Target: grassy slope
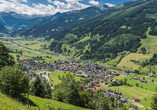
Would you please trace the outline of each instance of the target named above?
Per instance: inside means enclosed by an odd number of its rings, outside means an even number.
[[[50,106],[55,108],[60,107],[68,110],[72,109],[70,110],[87,110],[87,109],[75,106],[70,104],[64,103],[57,101],[49,99],[45,99],[43,98],[32,96],[30,94],[30,100],[37,106],[44,109],[47,109],[48,106]]]
[[[152,55],[150,54],[146,55],[134,53],[132,53],[130,54],[123,58],[122,58],[121,62],[116,66],[119,68],[133,69],[134,70],[139,69],[140,66],[141,68],[141,70],[147,72],[145,71],[149,71],[148,68],[142,68],[141,66],[134,63],[129,60],[133,60],[140,61],[140,59],[146,58],[144,59],[150,59]]]
[[[135,69],[145,72],[147,72],[150,70],[147,68],[152,68],[150,69],[156,71],[153,66],[147,66],[144,68],[142,68],[142,70],[139,69],[139,67],[142,67],[130,61],[132,58],[132,60],[136,60],[142,62],[151,58],[154,53],[157,53],[157,42],[156,44],[157,40],[157,36],[155,36],[149,35],[149,33],[151,30],[149,27],[146,33],[147,37],[146,39],[141,39],[141,43],[142,45],[138,48],[136,53],[132,53],[123,58],[119,64],[116,66],[119,68],[130,69],[135,70]],[[141,48],[144,47],[145,47],[147,52],[151,53],[149,54],[145,54],[147,55],[138,54],[141,53]],[[107,63],[111,64],[116,64],[119,58],[119,55],[117,58],[112,60]],[[156,18],[156,14],[154,15],[148,15],[145,17],[152,18],[150,17],[155,18]],[[123,27],[124,29],[124,26]]]
[[[142,47],[145,47],[147,51],[153,50],[152,51],[152,53],[157,53],[157,47],[156,49],[157,46],[157,42],[156,44],[157,40],[157,36],[155,36],[149,35],[149,33],[151,30],[149,27],[147,33],[146,31],[147,38],[145,39],[141,39],[141,44],[142,44],[140,48],[139,47],[137,52],[138,54]],[[150,51],[150,53],[151,53],[151,52]]]
[[[55,108],[59,107],[69,110],[69,109],[76,110],[87,110],[87,109],[75,106],[70,104],[64,103],[57,101],[49,99],[39,98],[41,97],[31,96],[31,95],[29,96],[31,108],[37,108],[35,109],[41,108],[39,109],[49,110],[48,106],[54,107]],[[26,104],[25,107],[22,103],[14,100],[1,93],[0,94],[0,110],[30,110]]]
[[[23,106],[22,103],[16,101],[8,97],[1,93],[0,94],[0,110],[30,110],[26,107],[28,106]]]

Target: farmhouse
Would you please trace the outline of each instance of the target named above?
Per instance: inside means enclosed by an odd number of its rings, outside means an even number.
[[[140,99],[138,98],[134,98],[132,99],[136,102],[140,102]]]
[[[148,83],[147,82],[146,80],[139,79],[140,82]]]

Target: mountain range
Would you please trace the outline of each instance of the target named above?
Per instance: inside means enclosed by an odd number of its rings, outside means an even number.
[[[12,31],[16,31],[23,28],[28,28],[39,23],[48,22],[46,21],[51,21],[55,20],[61,16],[72,13],[78,12],[80,10],[74,10],[76,11],[72,11],[61,13],[59,12],[53,15],[47,16],[32,15],[32,16],[25,14],[19,14],[15,12],[11,11],[13,12],[7,12],[9,13],[4,12],[0,12],[0,22],[5,26],[11,31],[14,32]],[[106,5],[102,6],[97,8],[100,10],[101,9],[102,11],[107,9],[109,8],[111,8]],[[82,14],[84,14],[83,12]],[[87,15],[88,17],[88,14]]]
[[[104,61],[113,59],[117,57],[119,52],[128,51],[133,53],[137,52],[137,49],[142,45],[141,42],[142,39],[147,39],[147,31],[151,35],[155,36],[157,33],[156,11],[157,1],[153,0],[139,0],[135,1],[126,2],[115,7],[111,8],[106,6],[96,7],[93,6],[86,9],[76,11],[68,13],[58,13],[52,16],[46,17],[36,18],[28,20],[22,21],[21,18],[17,19],[14,19],[14,26],[19,28],[23,25],[27,25],[22,28],[11,33],[12,37],[21,36],[38,38],[36,37],[45,37],[45,40],[49,40],[54,39],[52,43],[50,44],[49,49],[52,51],[60,53],[67,55],[78,57],[85,60],[104,60]],[[37,24],[32,26],[31,26],[30,23],[33,22]],[[10,24],[12,23],[13,19],[12,21],[11,19]],[[32,27],[26,28],[27,26]]]
[[[67,14],[64,15],[59,17],[59,18],[55,20],[51,20],[46,22],[40,23],[31,27],[27,29],[23,29],[16,31],[12,33],[12,36],[20,36],[24,35],[26,37],[31,36],[36,37],[49,36],[53,33],[57,32],[66,28],[71,25],[76,24],[83,21],[84,19],[88,19],[87,18],[99,13],[103,11],[100,8],[92,6],[92,7],[87,8],[82,10],[78,10],[71,13]]]
[[[139,1],[131,2],[127,2],[120,5],[114,8],[109,9],[96,15],[81,23],[67,28],[64,31],[52,34],[51,37],[47,38],[48,39],[54,39],[54,40],[49,47],[51,51],[53,51],[64,54],[73,56],[78,57],[84,60],[101,60],[105,61],[109,59],[114,59],[119,55],[117,54],[124,51],[128,51],[132,53],[138,52],[137,51],[137,49],[142,45],[141,42],[142,39],[147,39],[146,31],[147,33],[148,29],[150,29],[148,33],[151,35],[157,35],[157,30],[156,25],[157,27],[156,14],[157,14],[155,10],[157,10],[156,5],[157,5],[157,1],[153,0],[137,0]]]

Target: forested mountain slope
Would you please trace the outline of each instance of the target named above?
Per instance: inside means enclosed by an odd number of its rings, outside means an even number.
[[[102,12],[102,10],[100,8],[96,7],[91,7],[81,10],[75,11],[72,13],[64,15],[59,17],[58,19],[49,21],[42,23],[40,23],[31,27],[27,29],[23,29],[16,31],[12,33],[12,36],[20,36],[24,35],[26,37],[30,36],[37,37],[43,37],[48,35],[52,35],[51,34],[64,29],[65,28],[69,26],[77,23],[80,22],[85,19],[98,13]]]
[[[5,12],[0,12],[0,22],[5,26],[10,27],[11,26],[22,22],[22,20],[17,19],[13,17],[7,13]]]
[[[0,25],[0,34],[9,34],[10,32],[1,22]]]
[[[49,39],[54,38],[55,40],[51,43],[50,48],[50,50],[53,51],[60,53],[78,57],[88,60],[89,59],[100,60],[104,60],[107,58],[114,59],[117,55],[117,53],[124,51],[136,52],[138,47],[140,47],[141,43],[140,44],[141,39],[146,39],[146,32],[150,26],[151,30],[149,34],[153,35],[157,35],[157,23],[156,19],[157,11],[156,13],[157,7],[157,1],[155,0],[138,0],[134,2],[127,2],[120,5],[112,9],[110,9],[99,14],[95,16],[94,16],[87,21],[80,24],[74,25],[61,32],[53,34],[52,35]]]

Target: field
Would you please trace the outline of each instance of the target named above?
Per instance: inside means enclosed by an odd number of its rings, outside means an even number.
[[[70,72],[68,72],[64,73],[64,71],[60,71],[58,72],[54,72],[49,74],[50,79],[53,80],[53,87],[58,84],[61,83],[61,80],[59,80],[58,76],[59,74],[61,79],[63,76],[64,74],[64,76],[69,73],[72,75],[74,75],[74,73]],[[76,81],[80,81],[80,79],[84,79],[83,78],[74,76],[74,77]]]
[[[150,54],[146,55],[134,53],[132,53],[126,56],[127,57],[122,58],[121,62],[117,65],[117,68],[120,68],[134,70],[139,70],[145,72],[148,72],[150,70],[147,68],[143,68],[139,65],[138,65],[131,61],[129,60],[133,60],[140,61],[144,59],[142,58],[146,59],[150,59],[152,55]],[[140,69],[141,67],[141,70]]]
[[[151,30],[149,27],[147,33],[146,31],[147,38],[145,39],[141,39],[141,44],[142,44],[140,48],[139,47],[137,53],[139,53],[142,47],[145,47],[147,52],[152,53],[156,53],[157,51],[156,47],[157,45],[156,41],[157,43],[157,36],[155,36],[149,35],[149,33]]]
[[[127,83],[130,83],[128,84],[133,85],[132,87],[125,85],[120,86],[116,86],[108,87],[104,85],[100,85],[101,88],[104,89],[109,89],[118,90],[118,89],[123,93],[123,97],[124,96],[131,100],[133,98],[140,98],[141,102],[140,104],[146,106],[143,108],[150,108],[153,94],[155,94],[156,93],[155,88],[156,86],[157,88],[157,84],[155,83],[149,82],[148,80],[148,83],[144,83],[140,82],[137,80],[135,80],[130,77],[122,75],[112,78],[115,80],[115,79],[124,80],[125,77],[127,79]],[[136,77],[144,77],[141,75],[136,75]],[[136,85],[137,82],[139,85],[139,87],[134,86]]]
[[[40,44],[36,44],[36,43],[37,41],[27,41],[17,40],[16,43],[18,43],[17,44],[11,42],[7,41],[3,41],[4,44],[12,50],[17,51],[15,50],[22,51],[22,55],[21,55],[18,53],[11,53],[13,56],[16,62],[17,60],[17,55],[21,56],[19,58],[20,60],[29,58],[33,56],[35,57],[40,56],[42,56],[45,60],[45,62],[51,62],[59,60],[66,60],[66,58],[62,56],[58,55],[59,56],[56,56],[49,54],[39,51],[39,50],[43,50],[47,52],[49,52],[49,51],[44,49],[44,48],[39,45],[42,45],[46,43],[46,42],[43,43],[38,41],[38,43]],[[46,58],[46,56],[53,57],[51,58]],[[24,44],[29,44],[29,46],[28,46]],[[21,45],[19,46],[20,45],[16,45],[19,44]],[[34,42],[35,44],[33,44]]]

